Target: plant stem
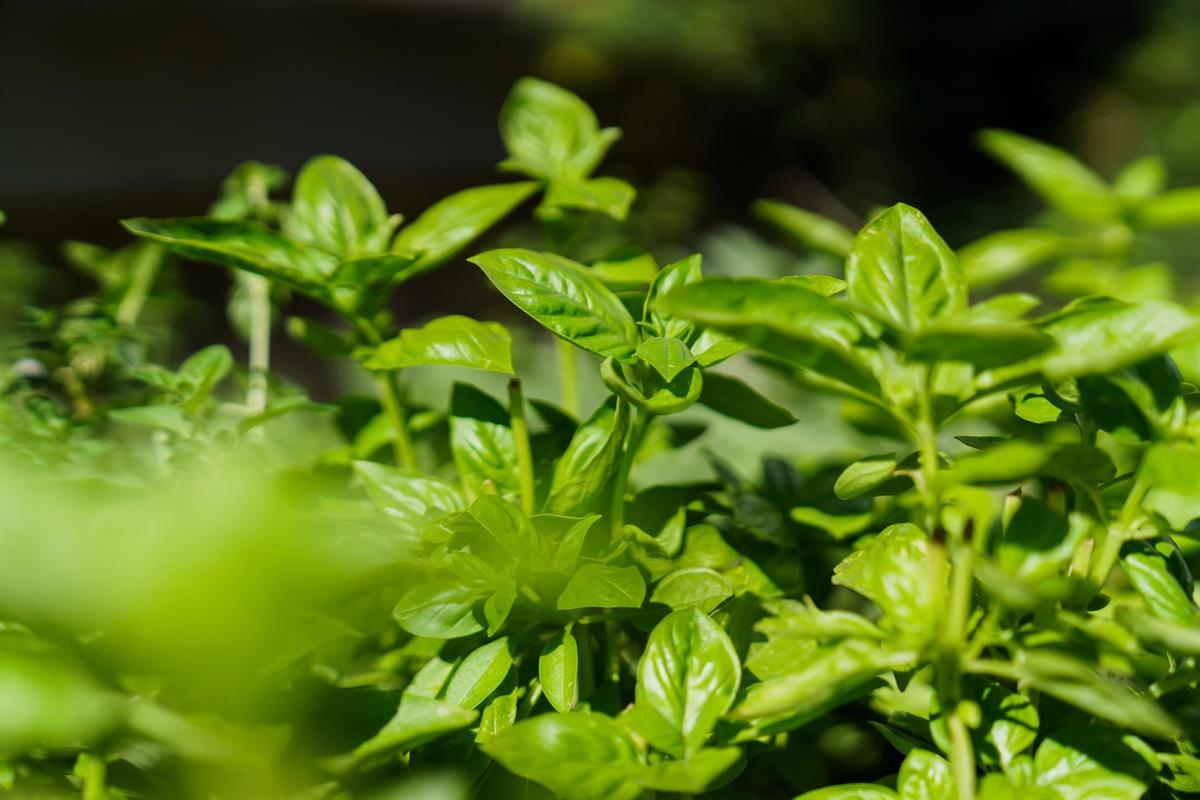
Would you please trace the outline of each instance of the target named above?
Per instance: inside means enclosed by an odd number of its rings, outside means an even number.
[[[105,760],[100,756],[90,753],[85,753],[80,757],[83,762],[82,789],[82,800],[106,800],[106,783],[107,765]]]
[[[138,249],[133,275],[115,313],[115,320],[121,327],[132,327],[136,324],[161,265],[163,252],[160,248],[152,244],[145,244]]]
[[[413,447],[408,433],[406,412],[398,380],[398,371],[380,374],[377,379],[379,387],[381,402],[393,429],[393,448],[397,465],[410,470],[417,468]]]
[[[508,386],[510,423],[512,431],[521,492],[521,509],[528,516],[533,516],[535,509],[535,485],[533,463],[525,411],[525,403],[520,380],[513,377]]]
[[[580,413],[580,400],[578,383],[577,358],[574,345],[567,341],[556,337],[555,341],[559,371],[560,391],[560,399],[564,410],[574,417],[578,417]]]
[[[975,796],[976,769],[973,748],[968,729],[959,708],[962,698],[963,652],[967,643],[966,630],[970,615],[973,585],[974,545],[967,529],[951,543],[947,543],[940,522],[940,492],[937,485],[939,465],[936,424],[933,406],[935,367],[929,367],[918,393],[918,416],[916,422],[916,442],[920,455],[920,492],[924,508],[926,528],[930,535],[930,571],[933,582],[933,611],[938,615],[944,607],[946,570],[950,569],[950,593],[937,654],[934,660],[935,686],[940,704],[945,711],[951,743],[950,752],[951,768],[961,800],[973,800]],[[948,548],[953,557],[947,561]]]
[[[257,275],[245,275],[244,280],[250,303],[249,373],[247,397],[247,406],[251,414],[260,412],[266,407],[268,396],[268,379],[270,364],[271,323],[270,288],[267,278]]]
[[[612,539],[620,536],[624,523],[625,498],[628,488],[629,478],[636,452],[640,446],[645,424],[644,413],[634,406],[631,410],[632,417],[621,459],[615,479],[613,490],[610,517]],[[618,403],[626,402],[619,399]]]

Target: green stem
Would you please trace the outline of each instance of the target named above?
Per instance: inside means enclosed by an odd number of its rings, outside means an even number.
[[[528,517],[535,513],[535,480],[529,435],[525,412],[525,403],[520,380],[513,377],[508,386],[510,423],[513,436],[516,459],[521,490],[521,509]]]
[[[398,372],[395,371],[379,375],[378,380],[381,402],[393,428],[393,448],[397,464],[406,469],[413,470],[417,468],[413,447],[408,433],[406,411],[398,381]]]
[[[578,383],[577,358],[574,345],[568,341],[555,337],[558,366],[559,367],[560,399],[563,409],[573,416],[578,417],[580,413],[580,399]]]
[[[939,457],[933,400],[936,368],[930,367],[926,372],[917,396],[916,444],[920,454],[920,492],[924,508],[926,528],[930,534],[930,571],[933,582],[933,608],[937,614],[944,607],[946,570],[950,568],[950,590],[938,652],[934,660],[934,682],[940,704],[947,713],[947,724],[951,742],[950,753],[951,767],[960,799],[974,800],[976,775],[974,752],[967,725],[961,714],[963,654],[967,640],[966,630],[970,615],[973,586],[974,545],[968,529],[951,544],[952,559],[947,559],[947,543],[940,524],[940,492],[938,488]]]
[[[644,412],[634,406],[631,410],[632,417],[621,459],[615,479],[612,497],[610,517],[612,537],[616,539],[620,536],[624,523],[625,502],[630,473],[637,450],[640,446],[645,424]],[[619,399],[618,403],[626,401]]]
[[[269,282],[265,277],[257,275],[247,275],[243,277],[250,302],[249,373],[247,397],[247,406],[251,414],[260,412],[266,407],[268,396],[268,379],[270,364],[271,324],[270,289]]]
[[[121,327],[134,327],[138,319],[161,266],[163,251],[155,245],[145,243],[138,251],[132,279],[115,312],[115,320]]]
[[[83,762],[82,787],[82,800],[105,800],[107,795],[106,790],[107,762],[101,757],[87,752],[80,757]]]

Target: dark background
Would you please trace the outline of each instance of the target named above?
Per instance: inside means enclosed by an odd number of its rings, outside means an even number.
[[[295,169],[309,155],[330,151],[352,160],[378,184],[392,206],[410,212],[453,187],[491,179],[501,152],[494,118],[511,81],[527,71],[565,83],[592,101],[604,121],[626,129],[610,164],[644,182],[673,164],[692,167],[707,175],[709,217],[738,219],[750,200],[765,193],[790,193],[850,215],[901,197],[971,231],[963,200],[1005,207],[992,196],[1010,193],[1011,180],[974,150],[971,134],[982,126],[1003,126],[1077,145],[1088,143],[1080,110],[1114,92],[1123,62],[1162,12],[1162,4],[1119,1],[990,0],[930,2],[641,0],[640,4],[604,0],[525,3],[472,0],[241,0],[224,3],[38,0],[0,3],[0,203],[10,216],[10,234],[51,245],[66,236],[118,243],[118,217],[201,212],[232,165],[252,157]],[[1145,131],[1110,131],[1099,158],[1117,162],[1147,146]],[[609,16],[585,10],[608,5]]]

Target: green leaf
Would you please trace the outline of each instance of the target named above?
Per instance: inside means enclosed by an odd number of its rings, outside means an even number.
[[[362,362],[364,367],[371,370],[384,371],[424,365],[451,365],[512,374],[510,334],[503,325],[493,322],[480,322],[465,316],[452,315],[438,318],[419,328],[403,329],[398,336],[375,347]]]
[[[100,742],[120,725],[127,712],[127,700],[110,691],[79,665],[56,653],[24,648],[14,641],[0,648],[0,696],[4,697],[5,712],[0,717],[0,747],[5,753],[16,754],[47,749],[76,748]],[[10,634],[6,639],[17,639]]]
[[[615,410],[603,404],[576,432],[566,450],[555,466],[550,493],[545,509],[546,513],[574,516],[591,512],[603,498],[619,464],[630,422],[629,405],[618,400]]]
[[[688,320],[675,318],[668,314],[662,313],[658,306],[658,301],[679,287],[699,282],[702,278],[700,254],[694,254],[664,267],[655,276],[648,290],[643,313],[643,324],[659,336],[669,337],[689,341],[695,326]]]
[[[1173,738],[1179,734],[1179,724],[1165,711],[1153,702],[1132,690],[1101,675],[1088,663],[1061,653],[1038,650],[1027,650],[1022,653],[1016,665],[1017,674],[1032,687],[1091,714],[1138,733],[1161,738]]]
[[[537,182],[516,182],[470,188],[453,194],[437,202],[399,231],[391,245],[394,252],[416,254],[416,260],[395,278],[400,282],[434,268],[447,261],[506,216],[517,206],[538,190]]]
[[[515,690],[509,693],[497,696],[485,707],[480,717],[479,729],[477,735],[477,742],[483,744],[516,723],[520,690]]]
[[[1038,737],[1039,717],[1036,707],[1028,698],[998,683],[968,676],[964,682],[966,696],[976,701],[980,708],[981,724],[970,731],[976,754],[984,765],[1000,765],[1007,770],[1015,757],[1032,746]],[[944,715],[935,695],[930,714],[930,729],[935,742],[946,752],[951,752],[952,746]]]
[[[829,218],[803,210],[789,204],[770,200],[757,200],[752,207],[752,213],[777,229],[799,245],[843,259],[849,254],[854,238],[853,232]]]
[[[500,546],[518,561],[531,559],[534,564],[540,566],[549,559],[546,543],[541,537],[530,520],[513,504],[495,495],[482,494],[470,506],[470,514],[482,528],[488,531]]]
[[[683,370],[695,362],[688,345],[678,339],[667,337],[653,337],[642,340],[637,349],[636,354],[640,359],[655,370],[665,381],[670,382]]]
[[[173,252],[188,258],[256,273],[301,292],[323,300],[329,298],[323,286],[336,270],[339,260],[333,255],[304,245],[272,231],[259,223],[248,221],[222,221],[205,218],[149,219],[139,218],[122,221],[122,225],[131,233],[155,242]]]
[[[1024,497],[1005,529],[1003,537],[996,546],[995,562],[1004,572],[1034,585],[1059,575],[1069,563],[1077,547],[1088,534],[1089,526],[1079,518],[1071,518],[1054,512],[1036,498]]]
[[[301,169],[296,178],[291,209],[285,220],[285,233],[293,239],[310,244],[344,259],[385,251],[398,219],[389,219],[385,204],[375,188],[360,171],[344,159],[326,155],[310,159]]]
[[[617,128],[600,129],[594,113],[579,97],[566,90],[544,81],[525,76],[515,84],[500,112],[500,131],[509,157],[501,163],[500,168],[543,179],[578,179],[589,176],[621,133]]]
[[[940,321],[920,331],[905,342],[904,356],[911,361],[934,364],[942,362],[964,362],[981,369],[989,369],[1021,362],[1045,352],[1055,345],[1055,340],[1031,325],[1017,322],[979,322],[961,318]]]
[[[415,531],[454,512],[464,510],[465,506],[460,492],[455,486],[439,478],[367,461],[356,461],[353,466],[356,475],[363,484],[371,501],[383,514],[406,530]]]
[[[663,760],[651,764],[640,779],[642,787],[656,791],[678,793],[686,795],[706,793],[719,788],[735,777],[744,768],[745,762],[740,748],[734,747],[704,748],[681,760]]]
[[[854,639],[847,639],[831,645],[817,649],[809,659],[796,663],[790,673],[749,686],[743,698],[731,712],[734,717],[747,719],[795,716],[820,709],[842,698],[850,699],[852,693],[886,672],[906,665],[913,660],[913,654],[891,654],[881,649],[877,643]]]
[[[740,662],[729,637],[717,624],[695,607],[670,613],[652,631],[638,667],[636,703],[655,712],[669,723],[679,743],[679,750],[674,753],[691,755],[700,749],[720,718],[732,707],[740,681]]]
[[[1115,371],[1164,352],[1200,332],[1200,321],[1190,312],[1174,304],[1163,302],[1148,302],[1133,304],[1106,298],[1084,298],[1074,302],[1041,324],[1042,330],[1056,340],[1057,348],[1039,360],[1038,368],[1051,381],[1060,381],[1070,377]]]
[[[501,583],[485,602],[484,607],[484,615],[487,626],[487,636],[493,636],[501,628],[508,617],[515,602],[517,587],[515,578],[510,570],[501,576]]]
[[[1038,785],[1052,788],[1057,796],[1066,800],[1139,800],[1154,780],[1155,771],[1140,754],[1123,741],[1121,732],[1110,728],[1082,723],[1074,723],[1053,731],[1039,747],[1034,759]]]
[[[845,291],[847,283],[843,280],[829,275],[819,274],[808,274],[806,275],[790,275],[775,279],[773,283],[792,285],[807,289],[825,297],[832,297]]]
[[[1165,192],[1140,204],[1136,212],[1135,219],[1138,225],[1153,228],[1171,227],[1195,224],[1200,221],[1200,187],[1190,187]]]
[[[431,581],[412,588],[401,597],[392,614],[400,626],[413,635],[441,639],[461,638],[483,630],[484,626],[476,616],[475,607],[480,595],[476,589],[456,581]]]
[[[650,598],[651,602],[661,603],[675,610],[695,608],[706,614],[710,612],[733,594],[732,588],[727,580],[714,570],[702,567],[695,567],[676,570],[668,574],[658,582]]]
[[[446,687],[443,700],[465,709],[473,709],[480,705],[500,686],[513,664],[508,637],[503,637],[479,647],[467,655],[452,675]]]
[[[1132,632],[1141,643],[1148,648],[1156,650],[1165,650],[1173,655],[1185,657],[1200,655],[1200,627],[1193,621],[1182,623],[1145,613],[1123,605],[1115,610],[1114,614],[1116,621]]]
[[[1173,573],[1166,557],[1148,543],[1132,542],[1126,545],[1121,560],[1122,567],[1130,583],[1146,605],[1157,616],[1166,620],[1187,624],[1196,624],[1200,611]]]
[[[911,751],[901,765],[897,781],[898,792],[900,800],[948,800],[957,796],[957,792],[949,763],[943,758],[927,750],[916,748]]]
[[[921,212],[905,204],[897,204],[872,219],[857,235],[846,265],[847,294],[850,300],[902,331],[916,331],[943,317],[952,317],[963,313],[967,306],[967,293],[962,271],[955,256]]]
[[[450,449],[459,477],[472,495],[477,496],[484,492],[484,485],[488,480],[501,494],[516,494],[519,490],[515,445],[507,409],[492,397],[468,384],[456,383],[452,390],[449,425],[450,429]]]
[[[811,290],[790,283],[755,279],[733,279],[721,278],[681,287],[659,301],[658,310],[673,316],[691,319],[705,326],[725,333],[771,356],[869,391],[878,391],[878,385],[868,365],[853,351],[852,346],[862,335],[861,329],[850,313],[832,301]],[[697,343],[693,351],[701,364],[714,363]],[[732,353],[722,352],[720,358]]]
[[[896,494],[905,490],[912,482],[908,477],[896,474],[898,462],[894,454],[889,453],[863,458],[849,465],[838,477],[834,486],[834,492],[839,499],[846,500],[870,494]]]
[[[1088,222],[1100,222],[1114,219],[1119,214],[1119,204],[1116,197],[1100,177],[1065,151],[1024,136],[1004,130],[991,129],[980,132],[979,139],[982,148],[1017,174],[1037,193],[1053,206],[1071,216]]]
[[[890,788],[876,784],[859,783],[829,786],[807,792],[793,799],[796,800],[897,800],[897,794]]]
[[[146,405],[142,406],[115,409],[109,412],[109,418],[123,422],[168,431],[182,438],[188,438],[194,433],[195,425],[191,417],[180,407],[168,405]]]
[[[484,751],[511,772],[539,783],[568,800],[633,800],[641,794],[639,779],[644,770],[635,746],[619,724],[604,715],[583,712],[566,714],[542,714],[518,723],[481,744]]]
[[[695,320],[706,326],[722,330],[758,346],[773,339],[769,334],[775,334],[780,338],[842,350],[848,348],[861,337],[861,330],[850,314],[817,293],[794,284],[756,279],[717,278],[682,286],[660,299],[657,310],[671,315]]]
[[[933,606],[934,591],[930,584],[928,539],[920,529],[910,523],[900,523],[888,527],[865,547],[852,553],[834,568],[833,583],[853,590],[873,601],[883,613],[885,622],[905,633],[920,636],[930,634],[936,615]]]
[[[642,605],[646,588],[641,574],[636,567],[616,567],[599,563],[589,563],[581,567],[571,578],[559,596],[556,607],[560,610],[570,610],[584,608],[638,608]]]
[[[567,629],[559,633],[545,645],[538,660],[538,674],[543,692],[550,703],[557,711],[565,713],[573,710],[579,699],[579,656],[577,639]]]
[[[601,365],[601,377],[605,385],[618,397],[651,415],[667,415],[681,412],[692,406],[699,399],[703,385],[701,369],[695,367],[689,368],[669,383],[652,374],[644,376],[639,380],[635,372],[627,368],[612,358],[606,358]]]
[[[1032,228],[1001,231],[988,235],[958,250],[958,258],[969,286],[973,288],[984,288],[1005,282],[1049,261],[1071,252],[1075,246],[1071,239],[1055,232]]]
[[[494,285],[520,309],[557,335],[599,355],[623,358],[631,356],[637,347],[638,337],[634,320],[620,300],[581,265],[555,254],[516,249],[490,250],[467,260],[482,268]]]
[[[563,208],[604,214],[618,220],[625,220],[636,195],[636,189],[626,181],[611,177],[601,177],[588,179],[570,179],[566,178],[552,179],[546,191],[542,205],[543,208]]]
[[[846,539],[863,531],[870,525],[874,518],[874,513],[868,512],[857,514],[830,514],[814,507],[795,507],[789,512],[789,516],[798,523],[823,530],[836,539]]]
[[[1149,155],[1134,160],[1121,169],[1113,180],[1113,191],[1125,202],[1140,206],[1142,202],[1161,192],[1166,183],[1166,168],[1161,156]]]
[[[376,735],[359,746],[354,752],[354,760],[359,761],[390,752],[407,752],[454,731],[466,728],[473,724],[478,716],[478,711],[463,708],[451,703],[407,693],[402,700],[396,714]]]
[[[705,375],[699,399],[700,403],[728,417],[758,428],[773,429],[793,424],[797,421],[791,412],[769,400],[738,378],[708,371]]]

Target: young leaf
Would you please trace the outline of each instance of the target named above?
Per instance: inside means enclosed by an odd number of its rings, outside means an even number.
[[[833,583],[853,590],[872,600],[882,611],[886,622],[905,633],[922,636],[931,632],[935,614],[933,606],[934,590],[930,587],[928,541],[924,533],[913,524],[902,523],[888,527],[865,547],[852,553],[834,568]]]
[[[712,569],[701,567],[674,570],[658,582],[650,598],[651,602],[661,603],[675,610],[695,608],[706,615],[734,594],[731,585],[721,574]]]
[[[638,338],[634,320],[617,296],[587,272],[585,267],[555,254],[516,249],[490,251],[467,259],[482,268],[494,285],[519,308],[555,334],[599,355],[625,359],[636,350]]]
[[[578,428],[566,451],[555,466],[550,493],[545,509],[546,513],[574,516],[590,512],[600,502],[618,466],[630,423],[629,404],[618,400],[615,410],[606,405],[601,406],[590,419]]]
[[[752,213],[779,230],[799,245],[843,259],[849,254],[854,238],[853,232],[829,218],[803,210],[789,204],[770,200],[757,200],[752,207]]]
[[[579,658],[578,645],[575,637],[568,631],[564,630],[551,639],[542,651],[538,663],[538,673],[543,692],[550,703],[557,711],[565,713],[572,711],[578,701]]]
[[[566,179],[552,180],[548,187],[542,204],[543,208],[566,208],[604,214],[618,220],[625,220],[636,195],[636,190],[628,182],[612,177],[601,177],[588,179]]]
[[[1042,323],[1041,329],[1056,340],[1057,347],[1037,362],[1042,375],[1053,382],[1080,375],[1104,373],[1118,370],[1166,351],[1185,340],[1200,334],[1200,319],[1182,307],[1167,302],[1148,302],[1133,304],[1106,298],[1084,298],[1071,304]]]
[[[1069,215],[1088,222],[1101,222],[1115,218],[1119,211],[1119,203],[1105,182],[1091,170],[1063,150],[1009,131],[993,129],[980,132],[979,141],[983,149],[1015,172],[1036,192],[1052,205]]]
[[[847,639],[815,651],[811,658],[794,664],[790,673],[749,686],[743,698],[733,710],[733,716],[743,719],[770,718],[801,715],[821,708],[842,698],[850,699],[855,692],[883,673],[911,662],[914,654],[907,653],[889,654],[876,643],[855,639]]]
[[[558,598],[557,605],[558,610],[570,610],[584,608],[638,608],[642,605],[646,588],[641,574],[636,567],[618,567],[597,563],[591,563],[583,566],[574,574]]]
[[[893,453],[880,455],[867,457],[850,464],[838,477],[834,486],[834,493],[839,499],[846,500],[869,494],[893,494],[901,492],[911,484],[909,477],[895,474],[899,463]]]
[[[904,349],[905,357],[911,361],[934,364],[941,362],[964,362],[980,369],[989,369],[1021,362],[1045,352],[1054,346],[1055,340],[1031,325],[1017,322],[975,322],[964,319],[944,320],[922,330],[907,340]]]
[[[674,318],[664,313],[658,308],[658,301],[669,294],[678,287],[699,282],[702,276],[701,269],[701,255],[695,254],[662,268],[653,279],[647,294],[643,315],[643,324],[648,323],[650,329],[660,336],[689,341],[694,328],[690,320]]]
[[[589,175],[620,135],[617,128],[600,129],[597,119],[588,105],[571,92],[544,81],[525,76],[515,84],[500,112],[500,131],[510,157],[501,163],[501,168],[542,179],[580,179]]]
[[[850,300],[902,331],[916,331],[943,317],[952,317],[963,313],[967,306],[967,293],[962,271],[955,256],[921,212],[905,204],[897,204],[875,217],[858,233],[846,264],[847,293]]]
[[[374,187],[359,170],[343,159],[333,156],[318,156],[308,161],[297,174],[290,213],[286,216],[285,233],[293,239],[307,243],[345,259],[386,250],[388,241],[398,220],[389,220],[385,204]]]
[[[734,778],[745,767],[745,760],[740,749],[736,747],[704,748],[681,760],[661,760],[650,765],[640,779],[641,786],[661,792],[679,793],[684,795],[701,794],[716,790]]]
[[[769,400],[737,378],[713,372],[706,372],[699,399],[700,403],[728,417],[758,428],[772,429],[791,425],[797,421],[791,412]]]
[[[1126,545],[1127,551],[1121,557],[1122,567],[1130,583],[1149,609],[1160,618],[1180,623],[1195,625],[1200,612],[1196,605],[1172,572],[1166,557],[1146,543],[1130,543]]]
[[[813,790],[798,796],[793,800],[897,800],[897,793],[886,786],[876,784],[858,783],[829,786]]]
[[[898,792],[900,800],[935,800],[939,798],[952,798],[958,796],[949,764],[944,758],[924,749],[917,748],[912,750],[901,765],[897,781]]]
[[[566,714],[543,714],[522,721],[482,743],[483,750],[509,771],[537,782],[569,800],[633,800],[641,794],[639,779],[644,769],[635,746],[619,724],[604,715],[585,712]]]
[[[411,589],[399,600],[392,614],[400,626],[413,635],[441,639],[461,638],[483,630],[484,626],[476,616],[475,607],[480,597],[476,590],[457,581],[432,581]]]
[[[1069,253],[1074,246],[1071,239],[1055,232],[1032,228],[1000,231],[990,234],[958,250],[958,258],[969,286],[973,288],[985,288],[999,284],[1016,277],[1055,258]]]
[[[353,464],[355,473],[363,484],[370,499],[383,514],[406,530],[415,531],[422,525],[433,522],[453,512],[464,510],[465,506],[460,492],[451,484],[438,478],[366,461],[357,461]]]
[[[367,369],[382,371],[425,365],[451,365],[512,374],[510,334],[503,325],[493,322],[480,322],[465,316],[453,315],[435,319],[422,327],[402,330],[398,336],[375,347],[362,362]]]
[[[670,723],[682,750],[674,755],[691,755],[700,749],[720,718],[732,706],[740,681],[740,663],[729,636],[707,616],[695,607],[670,613],[652,631],[638,668],[636,703],[653,710]]]
[[[334,255],[306,246],[272,231],[259,223],[248,221],[221,221],[204,218],[156,219],[137,218],[122,221],[122,225],[131,233],[155,242],[175,253],[199,261],[218,264],[259,274],[306,294],[324,300],[328,297],[323,285],[336,271],[339,262]]]
[[[1137,209],[1135,219],[1139,225],[1152,228],[1172,227],[1186,225],[1193,225],[1200,221],[1200,187],[1190,187],[1169,191],[1141,203]]]
[[[395,278],[400,282],[438,266],[451,258],[503,218],[538,189],[536,182],[516,182],[471,188],[453,194],[437,202],[401,230],[396,236],[391,247],[394,252],[416,254],[416,260]]]
[[[679,373],[695,362],[687,344],[678,339],[667,337],[653,337],[642,340],[637,348],[636,356],[651,367],[668,383],[674,380]]]
[[[1038,785],[1052,788],[1057,796],[1069,800],[1089,800],[1094,797],[1109,800],[1139,800],[1153,782],[1155,771],[1140,754],[1124,742],[1120,732],[1111,728],[1081,723],[1073,723],[1052,732],[1039,747],[1034,759]]]
[[[456,730],[469,727],[478,717],[478,711],[463,708],[451,703],[417,695],[406,694],[402,700],[396,714],[376,735],[359,746],[354,752],[354,762],[391,752],[406,752]]]
[[[491,396],[468,384],[456,383],[452,391],[450,411],[450,449],[459,477],[472,495],[477,496],[482,493],[484,482],[489,481],[503,494],[515,493],[519,491],[516,463],[516,450],[507,410]]]
[[[465,709],[472,709],[478,706],[500,686],[512,666],[513,661],[507,636],[479,647],[467,655],[452,675],[446,687],[443,700]]]

